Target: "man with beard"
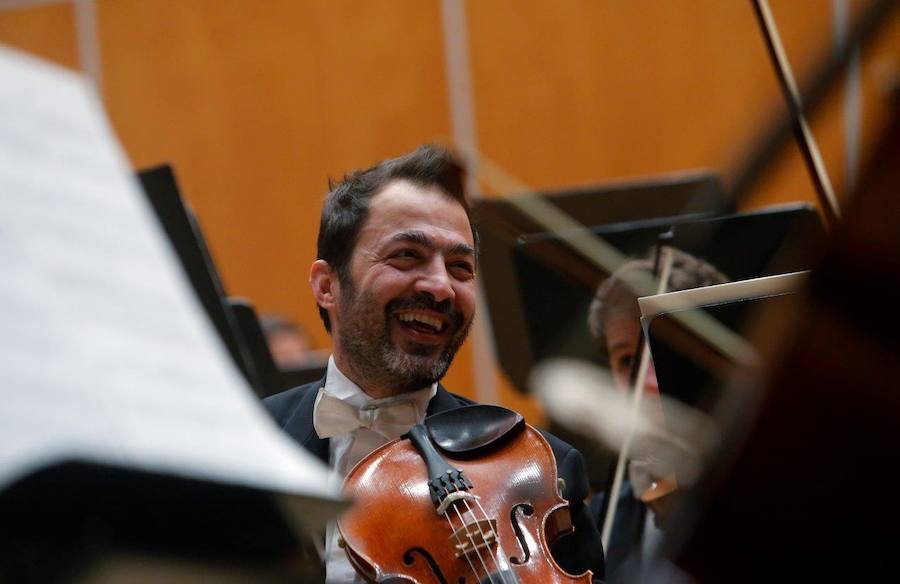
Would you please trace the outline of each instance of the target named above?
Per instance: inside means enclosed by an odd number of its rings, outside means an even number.
[[[333,338],[333,349],[325,379],[267,398],[266,406],[283,429],[309,451],[328,463],[340,479],[373,449],[401,435],[430,415],[473,403],[446,390],[439,383],[467,335],[475,310],[478,239],[464,194],[462,166],[445,149],[425,145],[411,153],[350,174],[327,195],[322,212],[318,242],[318,258],[310,269],[310,282],[324,325]],[[580,452],[554,437],[546,435],[556,458],[558,475],[564,480],[563,495],[569,502],[574,532],[559,539],[552,549],[556,561],[571,574],[591,569],[598,579],[604,573],[600,536],[586,509],[587,481]],[[360,582],[339,545],[337,530],[331,524],[326,535],[325,558],[327,582]]]

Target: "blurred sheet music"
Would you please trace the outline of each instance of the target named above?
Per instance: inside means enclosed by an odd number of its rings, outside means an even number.
[[[270,420],[225,353],[180,270],[162,232],[144,200],[106,120],[99,99],[86,81],[70,72],[0,47],[0,263],[0,464],[0,488],[41,466],[65,459],[86,460],[258,488],[287,494],[335,499],[325,466],[292,444]]]

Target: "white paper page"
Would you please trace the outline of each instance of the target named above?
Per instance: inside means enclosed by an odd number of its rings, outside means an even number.
[[[796,292],[806,279],[809,271],[803,271],[744,280],[642,297],[638,299],[642,317],[652,317],[660,314],[746,299],[780,295]]]
[[[109,127],[92,87],[72,73],[0,46],[0,487],[49,462],[72,457],[317,497],[335,498],[335,491],[328,487],[326,467],[291,441],[271,421],[227,355],[182,272]]]

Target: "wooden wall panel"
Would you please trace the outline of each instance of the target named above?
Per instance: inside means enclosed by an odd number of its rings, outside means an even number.
[[[54,4],[17,5],[13,8],[4,9],[0,3],[0,43],[11,46],[72,69],[78,69],[78,52],[73,7],[68,1]]]
[[[440,0],[269,0],[260,3],[241,0],[96,0],[104,100],[119,137],[136,168],[171,161],[201,221],[230,293],[248,296],[261,310],[287,313],[311,329],[322,349],[329,346],[306,282],[308,266],[314,258],[318,215],[328,179],[451,133],[445,77]],[[699,167],[716,169],[730,179],[767,123],[785,107],[748,0],[666,0],[529,2],[494,0],[465,2],[479,147],[483,154],[534,188],[555,188]],[[0,40],[71,67],[77,67],[77,38],[71,1],[0,11]],[[832,0],[770,0],[790,59],[801,84],[832,41]],[[886,95],[900,68],[900,24],[896,22],[863,58],[863,150],[871,144],[886,114]],[[744,206],[813,199],[813,190],[793,143]],[[843,90],[839,88],[812,123],[838,193],[844,194]],[[472,348],[466,345],[447,379],[449,386],[472,396]],[[500,372],[501,401],[539,417],[531,403],[513,394]],[[870,0],[853,0],[851,6],[856,13]]]
[[[861,157],[863,164],[876,145],[890,118],[891,112],[896,112],[897,99],[900,94],[900,10],[895,10],[894,17],[883,29],[867,51],[863,52],[861,78],[862,100]]]
[[[787,109],[749,0],[666,1],[525,3],[508,1],[467,2],[479,149],[489,158],[533,188],[546,189],[695,168],[712,168],[729,182],[742,167],[764,130]],[[832,0],[801,2],[771,0],[772,9],[798,82],[803,85],[833,43]],[[748,208],[798,200],[815,202],[813,187],[796,145],[792,140],[742,206]],[[843,91],[838,87],[810,123],[839,196],[844,194]],[[500,383],[504,401],[511,397],[508,383]]]
[[[469,3],[474,77],[481,151],[534,187],[547,188],[698,167],[714,168],[728,175],[746,152],[767,120],[783,105],[749,1],[732,2],[683,0],[667,2],[565,2],[556,4],[507,2]],[[831,34],[830,1],[773,3],[789,55],[798,71],[804,71]],[[791,198],[810,198],[811,190],[793,182],[791,175],[768,190],[786,190]]]
[[[169,160],[176,166],[184,191],[197,211],[230,293],[249,297],[260,309],[279,311],[297,319],[316,335],[320,348],[330,344],[319,320],[307,282],[309,264],[314,260],[319,211],[329,177],[411,150],[420,143],[450,134],[439,3],[413,0],[385,2],[277,1],[171,1],[111,0],[98,3],[106,103],[122,142],[137,168]],[[471,388],[470,360],[467,347],[447,380],[456,388]]]

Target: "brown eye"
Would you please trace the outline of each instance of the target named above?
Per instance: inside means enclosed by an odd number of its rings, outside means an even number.
[[[399,268],[410,267],[420,260],[421,255],[417,250],[409,248],[401,249],[389,255],[389,262]]]
[[[474,275],[474,266],[470,263],[466,261],[459,261],[451,264],[450,269],[454,270],[462,275],[466,279]]]
[[[633,363],[633,355],[628,354],[622,356],[617,359],[617,369],[620,371],[630,371],[632,367]]]

